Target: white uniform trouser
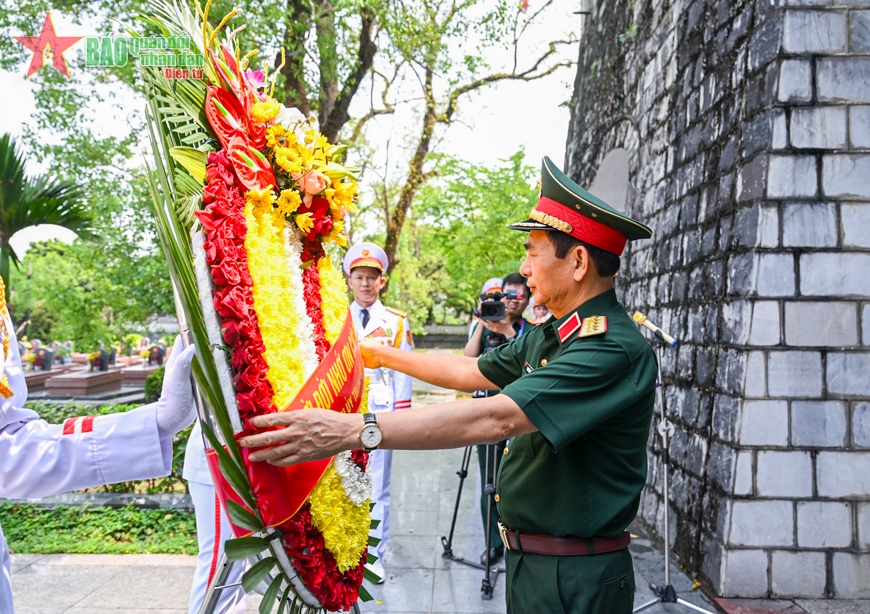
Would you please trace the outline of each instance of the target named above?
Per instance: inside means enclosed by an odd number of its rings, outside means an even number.
[[[196,571],[193,580],[188,610],[188,614],[199,614],[211,577],[216,576],[224,551],[224,541],[233,538],[231,527],[218,502],[213,485],[189,480],[188,485],[196,512],[197,535],[199,548]],[[221,596],[214,614],[244,614],[246,607],[246,596],[240,585],[221,590]],[[247,567],[242,562],[235,562],[226,583],[233,584],[241,581],[241,577]]]
[[[390,489],[392,450],[375,450],[370,453],[367,469],[373,479],[373,485],[372,500],[375,504],[372,510],[372,518],[381,521],[378,527],[370,534],[382,540],[375,546],[369,550],[378,557],[379,562],[383,563],[383,559],[389,534],[390,500]]]

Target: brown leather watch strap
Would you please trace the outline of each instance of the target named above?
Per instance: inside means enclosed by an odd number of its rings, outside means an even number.
[[[559,537],[546,534],[524,533],[514,531],[499,523],[499,530],[506,549],[531,553],[555,556],[575,556],[606,553],[620,550],[626,548],[631,542],[630,534],[626,532],[616,538],[598,537],[589,538]]]

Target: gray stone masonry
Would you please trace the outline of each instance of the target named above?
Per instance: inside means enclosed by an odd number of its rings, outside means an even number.
[[[573,97],[565,167],[571,177],[588,187],[609,150],[625,148],[630,155],[626,203],[612,203],[653,229],[653,239],[628,245],[617,282],[621,301],[630,311],[638,309],[681,340],[663,356],[668,418],[676,427],[668,470],[673,488],[668,502],[662,496],[664,465],[654,423],[649,444],[650,470],[638,515],[661,532],[665,504],[673,510],[671,535],[682,562],[721,596],[818,598],[870,596],[870,0],[593,0],[585,24]]]

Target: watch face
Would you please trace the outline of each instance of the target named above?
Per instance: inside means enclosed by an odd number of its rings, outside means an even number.
[[[377,424],[366,424],[362,430],[360,436],[361,442],[365,448],[375,448],[380,445],[382,438],[382,434],[380,429]]]

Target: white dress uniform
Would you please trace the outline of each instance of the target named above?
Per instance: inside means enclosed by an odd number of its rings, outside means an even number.
[[[28,396],[14,330],[6,309],[1,306],[0,332],[5,338],[2,368],[10,396],[0,396],[0,497],[11,499],[45,497],[68,491],[107,484],[166,476],[171,472],[172,454],[172,437],[161,439],[159,435],[156,403],[122,414],[70,418],[61,425],[52,425],[40,419],[36,413],[23,407]],[[0,614],[13,614],[10,562],[7,544],[0,527],[0,554],[3,576],[0,580]],[[0,282],[0,298],[3,291]]]
[[[367,308],[353,300],[350,309],[358,339],[365,338],[407,351],[414,350],[408,317],[404,313],[384,306],[379,299]],[[373,477],[373,518],[381,521],[377,529],[372,532],[372,536],[379,538],[380,542],[371,550],[382,562],[389,535],[390,503],[390,486],[392,450],[376,450],[370,453],[368,471]],[[412,378],[406,374],[390,369],[366,369],[365,373],[369,383],[369,409],[374,412],[406,410],[411,408]],[[344,270],[349,276],[353,268],[360,266],[375,267],[386,273],[389,264],[384,251],[372,243],[359,243],[350,248],[344,258]],[[363,326],[363,309],[368,311],[368,322]]]
[[[206,460],[203,437],[199,421],[197,421],[188,440],[183,467],[183,478],[188,481],[188,486],[195,509],[198,545],[197,565],[193,579],[187,614],[199,614],[208,587],[212,579],[217,573],[223,555],[225,542],[233,537],[231,526],[217,498],[211,475]],[[246,594],[241,585],[222,589],[215,614],[243,614],[246,609]],[[248,565],[240,561],[233,564],[227,584],[234,584],[239,582]]]

